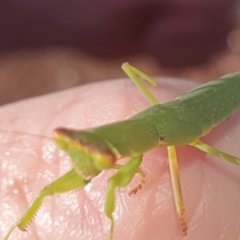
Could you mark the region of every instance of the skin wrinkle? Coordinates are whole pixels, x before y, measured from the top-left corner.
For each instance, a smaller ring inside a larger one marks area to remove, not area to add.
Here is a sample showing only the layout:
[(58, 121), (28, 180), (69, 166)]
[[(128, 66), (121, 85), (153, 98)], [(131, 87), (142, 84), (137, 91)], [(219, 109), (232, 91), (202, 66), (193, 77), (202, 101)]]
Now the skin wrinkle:
[[(222, 233), (222, 230), (225, 226), (226, 232), (230, 230), (228, 229), (227, 224), (228, 225), (236, 224), (236, 221), (232, 221), (232, 219), (231, 217), (236, 214), (237, 214), (236, 210), (232, 211), (236, 206), (238, 206), (238, 201), (234, 199), (231, 204), (232, 204), (232, 206), (236, 205), (235, 206), (231, 211), (231, 212), (226, 213), (230, 216), (230, 219), (224, 219), (228, 216), (225, 216), (226, 208), (228, 202), (226, 202), (224, 195), (223, 198), (216, 199), (217, 203), (218, 201), (220, 206), (222, 206), (218, 209), (222, 212), (217, 212), (218, 217), (221, 224), (221, 228), (219, 228), (219, 235), (223, 234)], [(210, 188), (212, 189), (211, 193), (211, 196), (215, 195), (214, 194), (219, 192), (224, 194), (225, 192), (226, 186), (227, 188), (230, 180), (231, 182), (231, 178), (227, 178), (225, 175), (221, 175), (217, 177), (224, 183), (221, 187), (217, 186), (214, 187), (214, 185)], [(217, 169), (215, 169), (212, 175), (209, 176), (209, 178), (213, 178), (214, 176), (219, 175), (216, 173), (218, 173)], [(212, 207), (212, 204), (211, 204), (213, 201), (212, 197), (209, 197), (210, 200), (208, 202), (210, 203), (210, 207)], [(234, 192), (234, 190), (232, 193), (228, 193), (232, 196)], [(232, 233), (235, 235), (234, 233), (235, 231)]]
[[(240, 229), (238, 228), (237, 230), (238, 234), (238, 238), (240, 238)], [(237, 204), (238, 212), (240, 212), (240, 206), (238, 205)], [(240, 225), (240, 220), (238, 218), (238, 225)]]
[[(153, 202), (154, 204), (151, 208), (151, 222), (146, 230), (146, 235), (148, 230), (148, 235), (150, 231), (151, 233), (150, 237), (151, 236), (153, 236), (149, 239), (155, 239), (154, 235), (155, 236), (158, 236), (154, 230), (153, 232), (154, 228), (152, 226), (156, 225), (156, 221), (159, 229), (166, 228), (166, 222), (161, 220), (160, 222), (156, 220), (158, 220), (158, 218), (159, 212), (163, 212), (164, 216), (165, 214), (165, 212), (169, 210), (169, 206), (168, 202), (170, 202), (173, 210), (174, 208), (174, 203), (172, 197), (173, 197), (172, 193), (166, 193), (166, 192), (163, 187), (170, 186), (170, 176), (166, 176), (168, 175), (166, 174), (160, 177), (163, 178), (163, 181), (159, 181), (161, 186), (158, 185), (160, 184), (154, 184), (156, 187), (157, 191), (158, 192), (154, 193), (154, 188), (151, 195), (153, 196), (152, 204)], [(161, 198), (163, 200), (159, 201), (158, 199), (158, 203), (156, 203), (157, 198)], [(164, 179), (167, 179), (167, 181), (164, 181)], [(164, 239), (166, 239), (166, 236), (164, 236)], [(167, 238), (171, 238), (173, 237), (169, 237)]]
[[(94, 212), (99, 212), (99, 208), (97, 208), (97, 207), (91, 199), (88, 199), (90, 198), (86, 195), (88, 194), (84, 194), (85, 198), (86, 198), (84, 202), (88, 201), (87, 202), (89, 206), (90, 205), (91, 212), (93, 207)], [(84, 217), (86, 217), (86, 213), (88, 213), (84, 211), (85, 215)], [(79, 203), (81, 202), (79, 201), (78, 201)], [(99, 219), (100, 221), (100, 218)]]
[[(77, 194), (77, 198), (80, 205), (81, 207), (81, 201), (84, 206), (83, 211), (84, 216), (80, 215), (82, 220), (80, 221), (82, 222), (89, 223), (89, 212), (90, 212), (94, 211), (94, 215), (93, 213), (94, 219), (97, 215), (97, 222), (99, 226), (103, 231), (104, 227), (104, 224), (102, 220), (102, 214), (100, 215), (96, 214), (99, 213), (100, 209), (102, 213), (103, 204), (100, 202), (102, 201), (97, 201), (97, 205), (96, 202), (96, 200), (94, 200), (94, 197), (89, 198), (89, 193), (86, 192), (84, 188), (83, 190), (84, 198), (78, 196)], [(90, 209), (86, 211), (85, 208)], [(83, 233), (84, 235), (87, 233)], [(88, 224), (91, 225), (92, 227), (92, 224)], [(95, 189), (94, 192), (95, 194)], [(87, 200), (87, 205), (86, 203)], [(92, 184), (94, 184), (93, 182)], [(95, 183), (96, 185), (96, 182)]]
[[(154, 204), (153, 204), (155, 199), (156, 193), (156, 192), (158, 192), (153, 190), (157, 189), (157, 184), (154, 184), (152, 187), (152, 191), (150, 191), (149, 199), (148, 202), (148, 206), (154, 206)], [(146, 207), (145, 214), (146, 215), (144, 216), (149, 217), (149, 219), (152, 219), (152, 217), (151, 217), (154, 211), (153, 207), (151, 207), (148, 211)], [(149, 230), (150, 230), (151, 226), (149, 225), (145, 225), (145, 229), (144, 233), (145, 239), (147, 239)]]
[(201, 173), (202, 179), (202, 185), (201, 183), (202, 188), (200, 189), (203, 189), (199, 192), (201, 192), (201, 195), (196, 205), (196, 209), (193, 214), (191, 218), (193, 218), (197, 219), (203, 214), (206, 202), (206, 188), (204, 186), (205, 182), (206, 184), (206, 179), (205, 179), (206, 177), (204, 163), (200, 164), (202, 165), (202, 175)]
[[(238, 235), (238, 239), (240, 239), (240, 229), (239, 228), (237, 229)], [(240, 206), (238, 204), (237, 209), (238, 207), (238, 212), (240, 212)], [(238, 220), (238, 225), (240, 225), (240, 220)]]
[[(131, 213), (130, 213), (126, 203), (128, 199), (126, 199), (122, 196), (122, 192), (120, 195), (119, 193), (117, 197), (116, 195), (116, 210), (113, 216), (114, 216), (114, 218), (116, 222), (115, 224), (117, 225), (119, 220), (122, 218), (123, 218), (124, 213), (126, 214), (129, 219), (133, 219), (131, 217)], [(125, 225), (123, 229), (127, 229), (125, 228), (129, 227)], [(117, 207), (120, 205), (123, 207), (121, 208)], [(118, 234), (120, 233), (116, 233), (116, 235)]]
[[(213, 191), (217, 191), (217, 189), (213, 189), (214, 186), (210, 186), (210, 185), (209, 181), (210, 177), (205, 177), (205, 182), (207, 183), (205, 187), (205, 196), (203, 204), (204, 204), (204, 209), (207, 209), (209, 205), (209, 207), (211, 207), (213, 200), (212, 201), (211, 196), (213, 196)], [(219, 219), (221, 230), (222, 232), (222, 216), (218, 216), (219, 218)], [(206, 218), (211, 218), (210, 214), (206, 211)], [(219, 237), (221, 233), (221, 232), (218, 231), (218, 234), (217, 238), (219, 238)], [(211, 229), (205, 229), (209, 231)], [(207, 171), (208, 171), (207, 167), (206, 170)], [(218, 210), (221, 211), (221, 209)], [(221, 202), (221, 199), (220, 200)]]
[[(126, 225), (124, 228), (126, 230), (130, 228), (130, 236), (134, 236), (134, 232), (136, 232), (139, 227), (138, 222), (139, 224), (140, 219), (143, 219), (142, 212), (143, 211), (138, 211), (141, 209), (137, 206), (138, 204), (139, 203), (134, 204), (134, 211), (133, 211), (128, 208), (132, 205), (128, 206), (128, 202), (133, 201), (134, 203), (136, 199), (135, 195), (126, 197), (124, 197), (124, 193), (123, 192), (119, 197), (118, 195), (118, 199), (117, 201), (124, 207), (120, 209), (121, 214), (119, 215), (121, 216), (116, 216), (117, 214), (119, 212), (119, 208), (115, 215), (116, 221), (119, 221), (123, 216), (123, 219), (131, 219), (132, 222), (133, 220), (133, 226)], [(128, 193), (126, 192), (125, 192), (126, 195)], [(141, 198), (141, 202), (143, 201)], [(128, 215), (126, 216), (123, 215)], [(132, 187), (132, 184), (131, 185)]]
[(229, 227), (229, 223), (225, 223), (224, 219), (222, 219), (223, 223), (224, 221), (222, 231), (220, 234), (222, 235), (219, 236), (219, 240), (224, 239), (226, 234), (227, 228)]
[[(157, 214), (159, 208), (160, 208), (165, 205), (164, 204), (161, 200), (161, 203), (159, 204), (156, 203), (156, 199), (159, 198), (159, 190), (158, 192), (159, 185), (156, 183), (158, 182), (162, 183), (162, 181), (161, 179), (165, 177), (163, 176), (166, 176), (168, 168), (164, 167), (165, 168), (159, 167), (158, 170), (159, 173), (161, 169), (162, 170), (157, 179), (154, 179), (150, 171), (149, 170), (149, 174), (147, 176), (146, 184), (144, 185), (148, 184), (150, 186), (150, 190), (148, 186), (145, 187), (149, 189), (148, 199), (147, 202), (146, 200), (147, 206), (144, 213), (143, 219), (150, 219), (150, 223), (149, 224), (145, 224), (144, 231), (144, 235), (142, 233), (141, 236), (145, 236), (143, 239), (149, 238), (149, 232), (152, 232), (152, 225), (151, 227), (154, 218), (153, 218), (155, 214)], [(162, 191), (161, 193), (161, 199), (162, 197)], [(167, 164), (167, 159), (165, 159), (166, 161)], [(152, 160), (155, 161), (155, 159)], [(173, 207), (175, 206), (173, 205), (172, 205)], [(170, 182), (170, 177), (169, 180)]]
[[(194, 183), (194, 187), (198, 189), (198, 191), (197, 195), (188, 190), (189, 186), (189, 182), (188, 185), (184, 184), (185, 180), (184, 178), (186, 173), (182, 172), (181, 170), (182, 166), (181, 163), (181, 159), (179, 159), (180, 177), (182, 183), (183, 193), (183, 199), (185, 199), (185, 201), (192, 202), (194, 203), (194, 205), (187, 209), (186, 202), (185, 205), (185, 210), (186, 212), (189, 231), (191, 231), (198, 227), (200, 214), (201, 212), (202, 204), (201, 200), (203, 199), (204, 193), (203, 189), (205, 188), (203, 187), (204, 181), (204, 162), (201, 160), (203, 159), (205, 154), (196, 149), (196, 150), (193, 148), (189, 148), (189, 151), (194, 150), (193, 154), (191, 154), (189, 160), (195, 161), (191, 163), (196, 165), (198, 170), (198, 174), (194, 174), (197, 178), (197, 183)], [(192, 184), (192, 177), (190, 176), (186, 181), (190, 181), (190, 187)], [(199, 156), (197, 157), (195, 156), (198, 152)], [(190, 170), (188, 171), (191, 171), (191, 166), (188, 166)], [(187, 149), (186, 152), (188, 152)], [(176, 152), (179, 153), (179, 151)], [(185, 191), (183, 190), (186, 189)]]
[[(83, 200), (83, 203), (84, 207), (82, 207), (81, 217), (81, 221), (80, 224), (86, 225), (90, 225), (89, 223), (87, 214), (85, 209), (87, 208), (88, 209), (90, 205), (90, 210), (92, 206), (93, 208), (94, 213), (96, 211), (96, 210), (94, 206), (89, 199), (85, 193), (84, 195), (85, 199), (81, 199)], [(82, 234), (85, 235), (87, 234), (83, 232)], [(92, 214), (94, 215), (96, 214)], [(80, 204), (80, 201), (79, 202)]]

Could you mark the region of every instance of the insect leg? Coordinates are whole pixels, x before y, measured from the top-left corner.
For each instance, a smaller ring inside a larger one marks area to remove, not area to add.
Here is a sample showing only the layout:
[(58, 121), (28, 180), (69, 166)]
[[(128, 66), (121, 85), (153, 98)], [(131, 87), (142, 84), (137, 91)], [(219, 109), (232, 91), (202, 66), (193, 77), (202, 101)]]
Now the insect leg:
[(123, 63), (122, 66), (122, 68), (124, 71), (128, 76), (134, 83), (137, 87), (148, 100), (152, 105), (160, 103), (158, 101), (146, 87), (142, 82), (140, 78), (141, 78), (147, 81), (156, 87), (157, 83), (154, 79), (136, 68), (132, 66), (128, 63)]
[(44, 187), (40, 192), (26, 212), (18, 221), (9, 231), (3, 240), (7, 240), (13, 230), (17, 227), (21, 230), (25, 231), (27, 227), (31, 222), (37, 212), (43, 201), (43, 200), (46, 196), (53, 195), (53, 194), (66, 192), (72, 190), (78, 189), (84, 187), (89, 181), (78, 175), (74, 169), (72, 169), (65, 174), (54, 181), (50, 184)]
[[(181, 185), (179, 176), (177, 160), (176, 151), (174, 146), (169, 146), (168, 148), (167, 146), (170, 172), (173, 192), (175, 205), (177, 213), (183, 232), (184, 236), (187, 232), (187, 226), (184, 220), (183, 215), (184, 211), (184, 207), (182, 195)], [(139, 77), (140, 77), (146, 80), (151, 83), (151, 84), (156, 85), (156, 84), (155, 80), (146, 74), (142, 72), (128, 63), (123, 63), (122, 68), (129, 77), (148, 100), (152, 105), (157, 104), (159, 104), (158, 100), (151, 93), (142, 82)]]
[[(129, 196), (134, 195), (138, 192), (137, 191), (142, 189), (142, 186), (145, 182), (146, 175), (143, 170), (139, 167), (136, 172), (137, 174), (138, 172), (141, 176), (141, 180), (136, 187), (134, 187), (129, 193), (128, 192)], [(122, 165), (116, 164), (112, 167), (115, 169), (118, 169), (122, 167)]]
[(139, 168), (138, 171), (135, 172), (138, 173), (141, 175), (141, 180), (138, 184), (138, 185), (133, 188), (128, 194), (129, 194), (129, 196), (135, 195), (137, 192), (137, 191), (142, 189), (142, 185), (145, 183), (145, 179), (146, 175), (145, 174), (141, 168)]
[(125, 165), (121, 166), (118, 170), (113, 176), (108, 179), (108, 183), (106, 196), (105, 205), (105, 213), (111, 221), (110, 236), (110, 240), (114, 239), (113, 238), (114, 226), (114, 219), (112, 214), (113, 214), (115, 207), (115, 189), (119, 187), (126, 187), (130, 182), (134, 176), (139, 170), (139, 167), (142, 161), (142, 155), (140, 156), (134, 157), (129, 160)]
[[(169, 164), (172, 186), (176, 210), (183, 232), (184, 236), (187, 232), (187, 226), (185, 222), (183, 217), (184, 211), (184, 207), (181, 189), (181, 187), (178, 169), (177, 158), (175, 148), (174, 146), (169, 146), (167, 147), (168, 153)], [(157, 104), (159, 104), (158, 100), (151, 93), (142, 82), (139, 77), (140, 77), (146, 80), (152, 84), (152, 85), (156, 85), (156, 81), (146, 74), (144, 73), (132, 66), (128, 63), (123, 63), (122, 68), (129, 77), (135, 84), (147, 99), (152, 105)]]
[(213, 155), (222, 159), (238, 165), (240, 165), (240, 158), (238, 158), (234, 156), (221, 151), (205, 143), (198, 139), (194, 142), (189, 145), (191, 145), (209, 154)]
[(168, 146), (167, 149), (168, 150), (169, 166), (171, 179), (173, 192), (175, 205), (178, 218), (182, 228), (183, 234), (186, 235), (188, 229), (186, 223), (185, 223), (183, 215), (185, 211), (184, 206), (181, 189), (178, 167), (176, 151), (174, 146)]

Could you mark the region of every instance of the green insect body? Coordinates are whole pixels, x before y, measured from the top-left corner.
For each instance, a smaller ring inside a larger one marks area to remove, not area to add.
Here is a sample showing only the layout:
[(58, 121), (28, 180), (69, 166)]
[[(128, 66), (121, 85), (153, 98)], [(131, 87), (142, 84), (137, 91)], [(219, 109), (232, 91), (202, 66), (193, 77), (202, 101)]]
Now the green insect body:
[(158, 138), (163, 139), (163, 143), (159, 145), (183, 145), (192, 143), (195, 140), (211, 131), (212, 128), (230, 116), (240, 105), (240, 96), (239, 92), (240, 86), (240, 76), (238, 72), (237, 74), (227, 75), (219, 79), (200, 86), (182, 95), (171, 101), (161, 104), (157, 104), (134, 116), (129, 119), (142, 119), (153, 124), (158, 134)]
[[(67, 153), (70, 157), (73, 163), (74, 168), (44, 188), (39, 194), (28, 210), (23, 216), (10, 230), (4, 239), (7, 240), (11, 233), (16, 226), (23, 231), (34, 216), (41, 204), (45, 196), (51, 195), (64, 192), (71, 190), (82, 188), (94, 177), (106, 169), (116, 169), (116, 173), (108, 179), (105, 206), (105, 212), (111, 221), (110, 239), (113, 239), (114, 225), (113, 213), (115, 208), (115, 190), (119, 187), (126, 187), (136, 174), (142, 175), (142, 182), (132, 190), (130, 194), (135, 194), (141, 187), (144, 182), (145, 175), (140, 166), (143, 154), (152, 148), (164, 146), (168, 146), (169, 164), (176, 209), (179, 220), (183, 230), (183, 234), (187, 234), (187, 227), (183, 217), (184, 209), (182, 197), (175, 150), (175, 145), (191, 145), (203, 151), (231, 162), (240, 165), (240, 159), (216, 149), (206, 144), (199, 140), (200, 137), (206, 134), (215, 126), (231, 115), (240, 105), (240, 73), (227, 75), (217, 80), (207, 83), (180, 96), (171, 101), (162, 104), (161, 105), (142, 83), (139, 77), (141, 77), (153, 84), (155, 84), (153, 79), (127, 63), (123, 63), (123, 69), (129, 76), (153, 106), (133, 116), (126, 120), (113, 123), (98, 127), (80, 131), (71, 129), (59, 128), (54, 131), (53, 137), (58, 147)], [(124, 165), (118, 165), (117, 162), (121, 157), (128, 157), (131, 159)]]

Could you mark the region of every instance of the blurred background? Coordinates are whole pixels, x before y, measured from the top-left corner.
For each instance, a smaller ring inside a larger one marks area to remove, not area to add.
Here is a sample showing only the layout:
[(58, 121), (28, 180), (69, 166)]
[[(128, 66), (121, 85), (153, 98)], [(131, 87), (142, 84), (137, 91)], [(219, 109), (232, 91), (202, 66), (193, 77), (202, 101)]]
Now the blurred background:
[(127, 61), (151, 75), (172, 76), (204, 82), (228, 73), (240, 70), (240, 32), (238, 28), (238, 6), (237, 1), (227, 0), (197, 0), (193, 2), (186, 0), (165, 1), (155, 0), (114, 0), (104, 0), (72, 1), (74, 0), (31, 1), (27, 0), (17, 1), (0, 2), (0, 101), (1, 105), (22, 99), (51, 92), (65, 89), (97, 81), (125, 77), (120, 67), (123, 62)]

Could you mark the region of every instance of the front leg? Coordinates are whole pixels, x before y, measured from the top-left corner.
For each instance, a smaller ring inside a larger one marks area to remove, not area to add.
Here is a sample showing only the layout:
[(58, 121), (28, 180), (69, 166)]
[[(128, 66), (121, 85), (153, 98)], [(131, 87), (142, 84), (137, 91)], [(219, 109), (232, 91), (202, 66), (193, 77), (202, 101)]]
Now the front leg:
[(17, 226), (21, 231), (26, 231), (26, 227), (29, 225), (36, 214), (42, 203), (45, 197), (48, 196), (53, 195), (57, 193), (63, 193), (72, 190), (74, 190), (82, 188), (86, 185), (88, 184), (89, 180), (85, 180), (82, 176), (78, 175), (74, 169), (72, 169), (65, 174), (54, 181), (50, 184), (44, 187), (40, 192), (26, 212), (17, 222), (18, 223), (14, 224), (4, 238), (4, 240), (7, 240), (12, 232)]
[(139, 167), (142, 161), (142, 155), (139, 156), (135, 157), (134, 157), (129, 160), (125, 165), (121, 166), (118, 170), (112, 177), (108, 179), (108, 183), (106, 196), (105, 205), (105, 212), (111, 221), (110, 234), (110, 240), (114, 239), (113, 238), (114, 228), (114, 219), (112, 215), (114, 211), (115, 207), (115, 192), (116, 188), (121, 187), (126, 187), (130, 182), (136, 173), (139, 173)]

